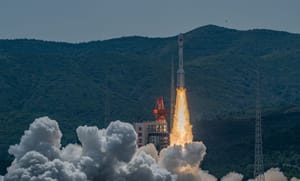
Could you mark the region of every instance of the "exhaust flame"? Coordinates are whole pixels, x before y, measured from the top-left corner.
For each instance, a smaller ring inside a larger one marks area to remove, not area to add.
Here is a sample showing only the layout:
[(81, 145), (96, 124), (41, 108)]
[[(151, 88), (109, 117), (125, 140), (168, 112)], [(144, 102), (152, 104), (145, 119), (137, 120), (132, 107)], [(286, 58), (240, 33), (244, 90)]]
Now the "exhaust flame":
[(193, 138), (192, 131), (192, 126), (190, 123), (190, 118), (186, 94), (186, 89), (184, 88), (178, 88), (176, 91), (176, 101), (172, 128), (170, 136), (170, 144), (171, 146), (176, 145), (185, 145), (183, 144), (188, 143), (192, 142)]

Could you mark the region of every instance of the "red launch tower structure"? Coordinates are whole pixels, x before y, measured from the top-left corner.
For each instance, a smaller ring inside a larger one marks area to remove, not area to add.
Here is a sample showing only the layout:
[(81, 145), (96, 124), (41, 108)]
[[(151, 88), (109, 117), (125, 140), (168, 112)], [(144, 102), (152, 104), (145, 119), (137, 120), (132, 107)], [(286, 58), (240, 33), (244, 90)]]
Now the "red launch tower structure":
[(169, 115), (169, 110), (165, 109), (163, 98), (162, 96), (161, 96), (157, 98), (156, 101), (155, 109), (153, 110), (153, 114), (155, 117), (155, 121), (166, 121), (166, 116)]
[(166, 109), (164, 105), (163, 97), (161, 97), (161, 96), (157, 98), (155, 103), (155, 107), (152, 112), (156, 120), (152, 121), (146, 121), (135, 123), (134, 122), (134, 127), (138, 135), (137, 146), (140, 147), (150, 143), (154, 144), (158, 151), (169, 146), (169, 139), (168, 124), (166, 118), (168, 114), (169, 116), (169, 110)]

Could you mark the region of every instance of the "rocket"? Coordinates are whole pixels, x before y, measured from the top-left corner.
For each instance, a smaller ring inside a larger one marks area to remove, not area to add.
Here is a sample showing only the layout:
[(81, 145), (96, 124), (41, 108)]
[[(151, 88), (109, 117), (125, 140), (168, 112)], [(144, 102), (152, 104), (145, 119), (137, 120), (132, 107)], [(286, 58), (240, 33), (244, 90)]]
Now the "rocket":
[(179, 61), (177, 73), (177, 88), (182, 88), (186, 87), (184, 85), (185, 80), (184, 76), (183, 61), (183, 34), (179, 34), (178, 39), (178, 55)]

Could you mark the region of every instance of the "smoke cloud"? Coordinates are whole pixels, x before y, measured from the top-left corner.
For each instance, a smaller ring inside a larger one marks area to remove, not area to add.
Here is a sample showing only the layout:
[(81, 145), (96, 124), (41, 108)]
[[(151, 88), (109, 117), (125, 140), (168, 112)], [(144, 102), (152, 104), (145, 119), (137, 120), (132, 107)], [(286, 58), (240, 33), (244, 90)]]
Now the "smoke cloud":
[[(265, 181), (288, 181), (288, 178), (283, 174), (285, 173), (281, 172), (279, 168), (272, 168), (268, 170), (264, 173)], [(293, 177), (289, 180), (292, 181), (300, 181), (298, 178), (294, 177)], [(250, 181), (256, 181), (253, 179), (249, 179), (251, 180), (247, 180)]]
[(300, 179), (299, 179), (295, 177), (294, 177), (290, 179), (292, 180), (290, 181), (300, 181)]
[(201, 180), (199, 169), (200, 164), (203, 159), (205, 154), (206, 154), (206, 149), (205, 145), (201, 142), (190, 142), (192, 143), (188, 143), (183, 146), (179, 145), (175, 145), (162, 150), (160, 153), (160, 159), (158, 162), (161, 167), (165, 168), (172, 173), (178, 175), (177, 181), (181, 181), (190, 180), (190, 181), (197, 180)]
[(268, 181), (286, 181), (288, 180), (286, 176), (281, 172), (279, 168), (273, 168), (269, 169), (269, 170), (265, 172), (264, 177), (265, 175), (265, 180)]
[(238, 173), (232, 172), (229, 173), (225, 176), (221, 178), (221, 181), (242, 181), (243, 177), (243, 175)]
[(19, 144), (14, 145), (9, 148), (9, 154), (13, 155), (15, 159), (7, 170), (7, 174), (0, 179), (7, 181), (28, 180), (55, 180), (74, 181), (97, 180), (139, 180), (142, 178), (147, 181), (170, 181), (175, 180), (177, 176), (166, 169), (159, 166), (157, 162), (159, 160), (157, 151), (154, 146), (149, 145), (137, 150), (136, 145), (137, 136), (131, 124), (125, 123), (119, 121), (111, 122), (109, 126), (105, 129), (99, 129), (95, 127), (82, 126), (78, 127), (76, 131), (80, 144), (69, 144), (62, 149), (61, 142), (62, 134), (56, 121), (47, 117), (43, 117), (35, 120), (25, 132), (21, 139)]
[[(205, 171), (199, 169), (202, 161), (206, 153), (206, 146), (201, 142), (193, 142), (182, 145), (176, 145), (163, 149), (159, 155), (153, 143), (137, 149), (136, 144), (137, 136), (132, 125), (130, 124), (118, 121), (113, 122), (105, 129), (100, 129), (96, 127), (86, 126), (79, 126), (76, 131), (80, 144), (69, 144), (62, 148), (61, 142), (62, 134), (56, 121), (46, 117), (42, 117), (35, 120), (24, 133), (20, 140), (20, 143), (10, 147), (8, 151), (15, 159), (7, 169), (7, 174), (0, 177), (0, 181), (20, 181), (18, 180), (31, 181), (45, 180), (54, 181), (86, 181), (90, 180), (127, 181), (165, 181), (217, 181), (217, 178)], [(287, 179), (281, 171), (277, 168), (268, 170), (265, 174), (266, 181), (287, 181)], [(242, 181), (243, 175), (232, 172), (221, 178), (221, 181)], [(291, 181), (300, 181), (296, 178), (292, 178)]]
[(217, 178), (214, 176), (208, 173), (208, 171), (199, 170), (200, 174), (199, 172), (201, 179), (201, 181), (217, 181)]

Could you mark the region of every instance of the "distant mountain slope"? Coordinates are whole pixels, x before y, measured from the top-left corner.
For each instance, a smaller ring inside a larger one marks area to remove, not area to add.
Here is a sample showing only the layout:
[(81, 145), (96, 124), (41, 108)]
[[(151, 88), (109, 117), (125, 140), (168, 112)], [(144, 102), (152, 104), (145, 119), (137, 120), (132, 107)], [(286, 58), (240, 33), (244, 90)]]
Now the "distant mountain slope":
[[(38, 116), (47, 115), (59, 121), (65, 134), (64, 138), (65, 142), (74, 141), (75, 129), (78, 125), (88, 124), (103, 127), (104, 114), (105, 87), (109, 87), (109, 105), (111, 112), (110, 120), (131, 121), (152, 119), (151, 111), (154, 105), (155, 98), (160, 95), (164, 95), (168, 106), (170, 87), (170, 65), (172, 55), (177, 61), (177, 37), (163, 38), (125, 37), (109, 40), (75, 44), (42, 41), (36, 40), (0, 40), (0, 121), (3, 126), (0, 130), (1, 138), (6, 138), (1, 142), (0, 155), (6, 158), (8, 145), (16, 143), (23, 131), (33, 119)], [(196, 124), (201, 120), (226, 120), (232, 118), (248, 119), (253, 117), (255, 102), (255, 68), (259, 65), (262, 77), (262, 99), (265, 113), (273, 113), (283, 109), (287, 110), (300, 105), (300, 35), (268, 30), (257, 30), (241, 31), (209, 25), (191, 31), (184, 34), (184, 59), (189, 102), (191, 110), (192, 121)]]

